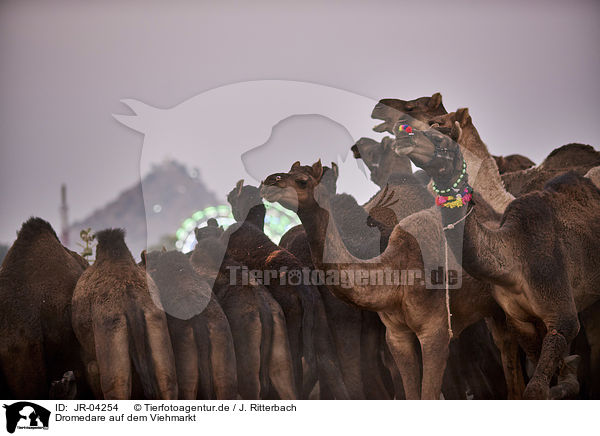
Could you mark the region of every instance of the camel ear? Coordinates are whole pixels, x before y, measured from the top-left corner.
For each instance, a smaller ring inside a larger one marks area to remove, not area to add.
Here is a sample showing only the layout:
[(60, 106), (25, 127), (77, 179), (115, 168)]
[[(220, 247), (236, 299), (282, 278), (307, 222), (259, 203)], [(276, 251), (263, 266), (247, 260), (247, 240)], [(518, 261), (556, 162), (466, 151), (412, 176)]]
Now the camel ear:
[(323, 173), (323, 169), (322, 164), (320, 158), (317, 162), (312, 165), (312, 174), (314, 178), (318, 181), (320, 181), (322, 177)]
[(338, 165), (334, 162), (331, 162), (331, 168), (334, 174), (334, 175), (336, 182), (339, 176), (339, 169)]
[(460, 137), (462, 133), (461, 124), (457, 121), (455, 121), (454, 124), (451, 129), (450, 135), (449, 135), (451, 139), (455, 142), (459, 142)]
[(428, 107), (431, 109), (435, 109), (439, 107), (442, 103), (442, 96), (439, 92), (435, 92), (431, 97), (428, 103)]
[(293, 169), (300, 167), (301, 165), (299, 161), (295, 161), (297, 162), (294, 162), (291, 168), (291, 170), (295, 170)]
[(211, 227), (218, 228), (218, 221), (214, 218), (210, 218), (207, 222), (207, 227)]
[(471, 119), (468, 108), (459, 108), (458, 110), (457, 108), (455, 115), (455, 120), (459, 122), (461, 127), (465, 127), (471, 120)]
[(351, 151), (353, 152), (353, 155), (355, 159), (360, 159), (361, 157), (360, 153), (356, 144), (351, 147)]
[(236, 184), (237, 194), (237, 196), (241, 195), (242, 187), (243, 189), (244, 179), (240, 179)]
[(381, 144), (384, 148), (386, 148), (390, 146), (394, 143), (394, 141), (391, 137), (387, 136), (386, 136), (382, 139)]
[(141, 266), (146, 267), (146, 257), (147, 251), (145, 250), (143, 250), (140, 255), (141, 259)]

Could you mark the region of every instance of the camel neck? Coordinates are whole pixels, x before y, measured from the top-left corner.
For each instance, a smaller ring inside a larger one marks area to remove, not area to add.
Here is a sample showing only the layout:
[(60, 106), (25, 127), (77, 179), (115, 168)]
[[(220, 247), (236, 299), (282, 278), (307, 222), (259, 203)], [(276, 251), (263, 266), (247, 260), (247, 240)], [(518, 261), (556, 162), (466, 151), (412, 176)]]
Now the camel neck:
[[(349, 302), (361, 308), (374, 311), (381, 310), (401, 298), (396, 286), (372, 286), (354, 281), (354, 275), (357, 269), (361, 272), (366, 271), (368, 275), (372, 272), (382, 271), (382, 265), (378, 262), (366, 262), (356, 258), (349, 253), (330, 214), (327, 203), (326, 207), (318, 206), (308, 209), (299, 209), (298, 214), (304, 227), (309, 245), (314, 266), (324, 272), (327, 277), (332, 273), (336, 273), (339, 279), (327, 284), (328, 288), (339, 298)], [(353, 280), (349, 286), (347, 280)]]
[(470, 177), (470, 183), (473, 188), (496, 213), (502, 214), (510, 202), (514, 201), (514, 196), (506, 191), (498, 170), (495, 160), (488, 151), (487, 147), (480, 138), (479, 134), (473, 125), (470, 124), (464, 127), (460, 140), (460, 145), (463, 151), (463, 156), (467, 164), (467, 171)]
[(337, 234), (337, 228), (332, 219), (331, 212), (320, 206), (316, 206), (309, 209), (298, 209), (298, 215), (305, 230), (310, 247), (313, 262), (317, 267), (321, 267), (323, 263), (323, 255), (325, 248), (325, 242), (327, 237), (328, 227), (331, 220), (332, 228)]
[(262, 203), (252, 207), (249, 211), (244, 222), (251, 224), (255, 226), (261, 230), (264, 230), (264, 224), (266, 212), (266, 207)]

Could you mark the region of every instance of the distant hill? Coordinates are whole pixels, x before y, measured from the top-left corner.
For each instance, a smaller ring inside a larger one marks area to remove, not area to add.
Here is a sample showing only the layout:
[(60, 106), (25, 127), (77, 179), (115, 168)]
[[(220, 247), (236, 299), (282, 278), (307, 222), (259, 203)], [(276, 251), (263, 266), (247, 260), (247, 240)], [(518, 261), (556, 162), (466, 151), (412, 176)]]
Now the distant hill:
[[(151, 245), (158, 244), (168, 236), (174, 235), (183, 220), (191, 215), (196, 211), (219, 203), (213, 193), (207, 189), (200, 179), (198, 170), (189, 171), (184, 165), (174, 161), (168, 161), (156, 166), (136, 185), (122, 192), (117, 198), (80, 221), (73, 223), (69, 228), (70, 248), (80, 251), (76, 243), (80, 241), (79, 234), (81, 230), (90, 227), (95, 232), (112, 226), (126, 229), (126, 242), (136, 259), (142, 250), (146, 248), (146, 233), (148, 228), (150, 235), (161, 235), (147, 242)], [(146, 218), (142, 188), (147, 202), (148, 217)]]

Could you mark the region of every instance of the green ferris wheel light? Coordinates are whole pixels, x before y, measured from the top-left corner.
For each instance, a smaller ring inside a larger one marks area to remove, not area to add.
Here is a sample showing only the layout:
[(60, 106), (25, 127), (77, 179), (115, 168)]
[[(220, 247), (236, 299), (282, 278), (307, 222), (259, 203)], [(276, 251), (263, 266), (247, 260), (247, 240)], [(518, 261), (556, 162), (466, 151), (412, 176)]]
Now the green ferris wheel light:
[[(176, 233), (177, 240), (176, 245), (177, 249), (185, 253), (191, 251), (195, 245), (195, 239), (194, 228), (203, 227), (207, 225), (207, 221), (212, 218), (216, 219), (220, 226), (226, 228), (235, 222), (229, 205), (218, 205), (216, 206), (211, 206), (193, 213), (191, 217), (185, 219)], [(301, 223), (296, 214), (286, 209), (277, 203), (264, 202), (266, 209), (264, 232), (273, 242), (278, 243), (284, 233), (291, 228)]]

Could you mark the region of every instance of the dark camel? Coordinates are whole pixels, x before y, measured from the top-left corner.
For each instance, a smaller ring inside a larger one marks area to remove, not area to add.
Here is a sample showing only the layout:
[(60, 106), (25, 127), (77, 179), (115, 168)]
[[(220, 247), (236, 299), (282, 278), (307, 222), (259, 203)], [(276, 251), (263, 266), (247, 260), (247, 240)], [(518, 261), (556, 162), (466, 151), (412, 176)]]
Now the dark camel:
[(142, 253), (142, 263), (158, 287), (161, 303), (166, 313), (168, 326), (175, 359), (179, 392), (179, 399), (193, 400), (198, 399), (211, 399), (224, 400), (237, 398), (237, 368), (232, 335), (228, 321), (206, 281), (201, 279), (192, 268), (187, 257), (182, 253), (173, 251), (169, 252), (160, 252)]
[(493, 156), (496, 161), (500, 175), (513, 172), (524, 170), (535, 166), (535, 163), (528, 158), (524, 156), (517, 154), (514, 154), (506, 156)]
[(292, 280), (281, 280), (280, 274), (302, 277), (304, 265), (288, 251), (274, 244), (264, 233), (264, 223), (266, 211), (258, 188), (246, 185), (241, 180), (227, 197), (232, 207), (232, 212), (238, 224), (231, 226), (224, 235), (228, 243), (227, 251), (230, 256), (250, 270), (269, 271), (277, 272), (277, 278), (265, 279), (263, 283), (283, 309), (286, 319), (294, 364), (297, 386), (303, 397), (307, 399), (318, 378), (326, 390), (334, 393), (335, 398), (344, 399), (348, 398), (334, 350), (322, 300), (318, 290), (308, 283), (297, 283)]
[(7, 392), (4, 398), (25, 399), (45, 399), (49, 397), (52, 381), (61, 379), (68, 370), (77, 373), (78, 390), (82, 396), (88, 391), (85, 386), (82, 363), (80, 359), (80, 348), (71, 325), (71, 298), (77, 281), (84, 270), (85, 260), (64, 248), (50, 224), (40, 218), (30, 218), (22, 226), (14, 243), (8, 252), (0, 268), (0, 301), (5, 309), (0, 319), (0, 372), (4, 374)]
[[(405, 156), (398, 157), (394, 150), (393, 141), (390, 137), (385, 137), (380, 143), (368, 138), (361, 138), (351, 149), (356, 159), (361, 158), (371, 171), (371, 179), (383, 189), (364, 205), (369, 214), (367, 224), (378, 228), (381, 232), (380, 252), (384, 252), (390, 233), (399, 221), (413, 213), (433, 206), (433, 198), (423, 186), (429, 182), (429, 176), (421, 169), (413, 175), (407, 174), (407, 164)], [(482, 320), (478, 323), (468, 328), (458, 340), (451, 343), (449, 360), (443, 387), (445, 398), (463, 398), (467, 389), (476, 398), (496, 398), (505, 396), (505, 389), (498, 351), (491, 338), (486, 323)], [(447, 113), (441, 104), (441, 95), (437, 94), (431, 98), (426, 97), (408, 102), (400, 100), (383, 100), (391, 106), (379, 104), (372, 117), (386, 120), (384, 132), (392, 122), (403, 123), (419, 120), (425, 122), (434, 116)], [(477, 356), (477, 360), (472, 358), (465, 360), (464, 356)]]
[[(328, 322), (332, 332), (345, 383), (351, 399), (385, 399), (391, 397), (392, 391), (390, 376), (382, 361), (381, 353), (384, 331), (383, 326), (374, 314), (361, 310), (334, 296), (327, 286), (321, 285), (319, 289), (326, 309)], [(345, 194), (336, 194), (333, 198), (333, 215), (346, 244), (351, 252), (360, 256), (373, 257), (379, 253), (380, 231), (376, 228), (368, 227), (367, 222), (368, 215), (352, 196)], [(314, 270), (309, 244), (303, 226), (298, 226), (289, 230), (281, 239), (280, 245), (288, 250), (305, 265)], [(322, 183), (332, 192), (336, 191), (337, 167), (334, 163), (331, 168), (326, 168)], [(327, 392), (324, 398), (331, 398)]]
[[(296, 162), (288, 173), (277, 173), (270, 176), (264, 181), (261, 193), (268, 201), (277, 201), (285, 207), (297, 211), (306, 231), (314, 265), (325, 271), (330, 280), (328, 284), (336, 296), (363, 309), (377, 312), (386, 327), (386, 339), (401, 374), (407, 399), (436, 399), (440, 397), (443, 376), (447, 358), (450, 336), (444, 293), (437, 290), (429, 289), (419, 280), (395, 281), (385, 280), (386, 271), (420, 271), (422, 279), (424, 266), (419, 245), (414, 237), (402, 228), (404, 219), (392, 232), (386, 251), (376, 258), (365, 261), (352, 256), (346, 248), (336, 226), (331, 222), (331, 192), (320, 182), (324, 177), (324, 167), (318, 162), (310, 166), (303, 166)], [(457, 335), (466, 327), (486, 316), (498, 315), (499, 309), (492, 298), (490, 288), (465, 275), (461, 288), (453, 291), (451, 305), (453, 331)], [(409, 217), (417, 227), (424, 232), (437, 231), (436, 244), (442, 237), (439, 219), (434, 210), (425, 210)], [(421, 347), (423, 367), (422, 384), (417, 344)], [(364, 279), (375, 276), (375, 283), (365, 283)], [(344, 280), (349, 275), (356, 279), (351, 282)], [(505, 353), (507, 347), (500, 343)]]
[[(567, 144), (552, 151), (544, 161), (539, 166), (503, 175), (502, 179), (507, 190), (515, 196), (519, 196), (523, 194), (537, 190), (541, 190), (548, 181), (555, 177), (568, 171), (574, 171), (580, 175), (584, 175), (593, 168), (600, 165), (600, 152), (595, 151), (592, 146), (580, 144)], [(463, 114), (459, 122), (463, 121), (466, 117)], [(450, 119), (445, 121), (445, 125), (453, 121)]]
[(74, 291), (72, 321), (77, 338), (82, 345), (82, 354), (86, 367), (86, 376), (97, 399), (130, 399), (140, 396), (135, 382), (140, 381), (144, 399), (178, 399), (178, 391), (175, 363), (165, 315), (161, 306), (159, 294), (155, 284), (142, 268), (136, 264), (124, 241), (124, 231), (120, 229), (110, 229), (97, 232), (96, 261), (81, 276)]
[(294, 379), (293, 368), (285, 317), (281, 308), (265, 288), (254, 280), (244, 278), (241, 271), (242, 265), (226, 253), (226, 247), (221, 238), (223, 232), (214, 219), (207, 227), (196, 230), (197, 243), (190, 260), (195, 270), (212, 284), (214, 292), (230, 323), (236, 354), (239, 394), (244, 399), (267, 399), (271, 398), (294, 399), (298, 396)]
[[(462, 245), (463, 265), (470, 274), (494, 285), (493, 296), (505, 311), (509, 323), (516, 333), (522, 347), (536, 367), (524, 393), (524, 398), (543, 399), (550, 397), (550, 381), (568, 353), (570, 344), (580, 330), (577, 312), (585, 309), (598, 300), (600, 259), (597, 255), (600, 245), (600, 190), (587, 179), (571, 171), (548, 182), (542, 191), (535, 191), (513, 200), (494, 176), (495, 162), (483, 147), (478, 134), (469, 117), (465, 117), (465, 133), (457, 120), (447, 136), (434, 129), (415, 132), (410, 136), (403, 132), (398, 133), (397, 152), (409, 156), (414, 163), (428, 172), (440, 189), (457, 189), (462, 192), (471, 176), (476, 197), (467, 216), (468, 207), (442, 208), (443, 225), (460, 222), (446, 232), (449, 243), (454, 249)], [(473, 153), (477, 141), (482, 162), (477, 177), (469, 171), (470, 164), (466, 162), (466, 174), (459, 179), (463, 169), (463, 153)], [(493, 190), (500, 195), (488, 195)]]

